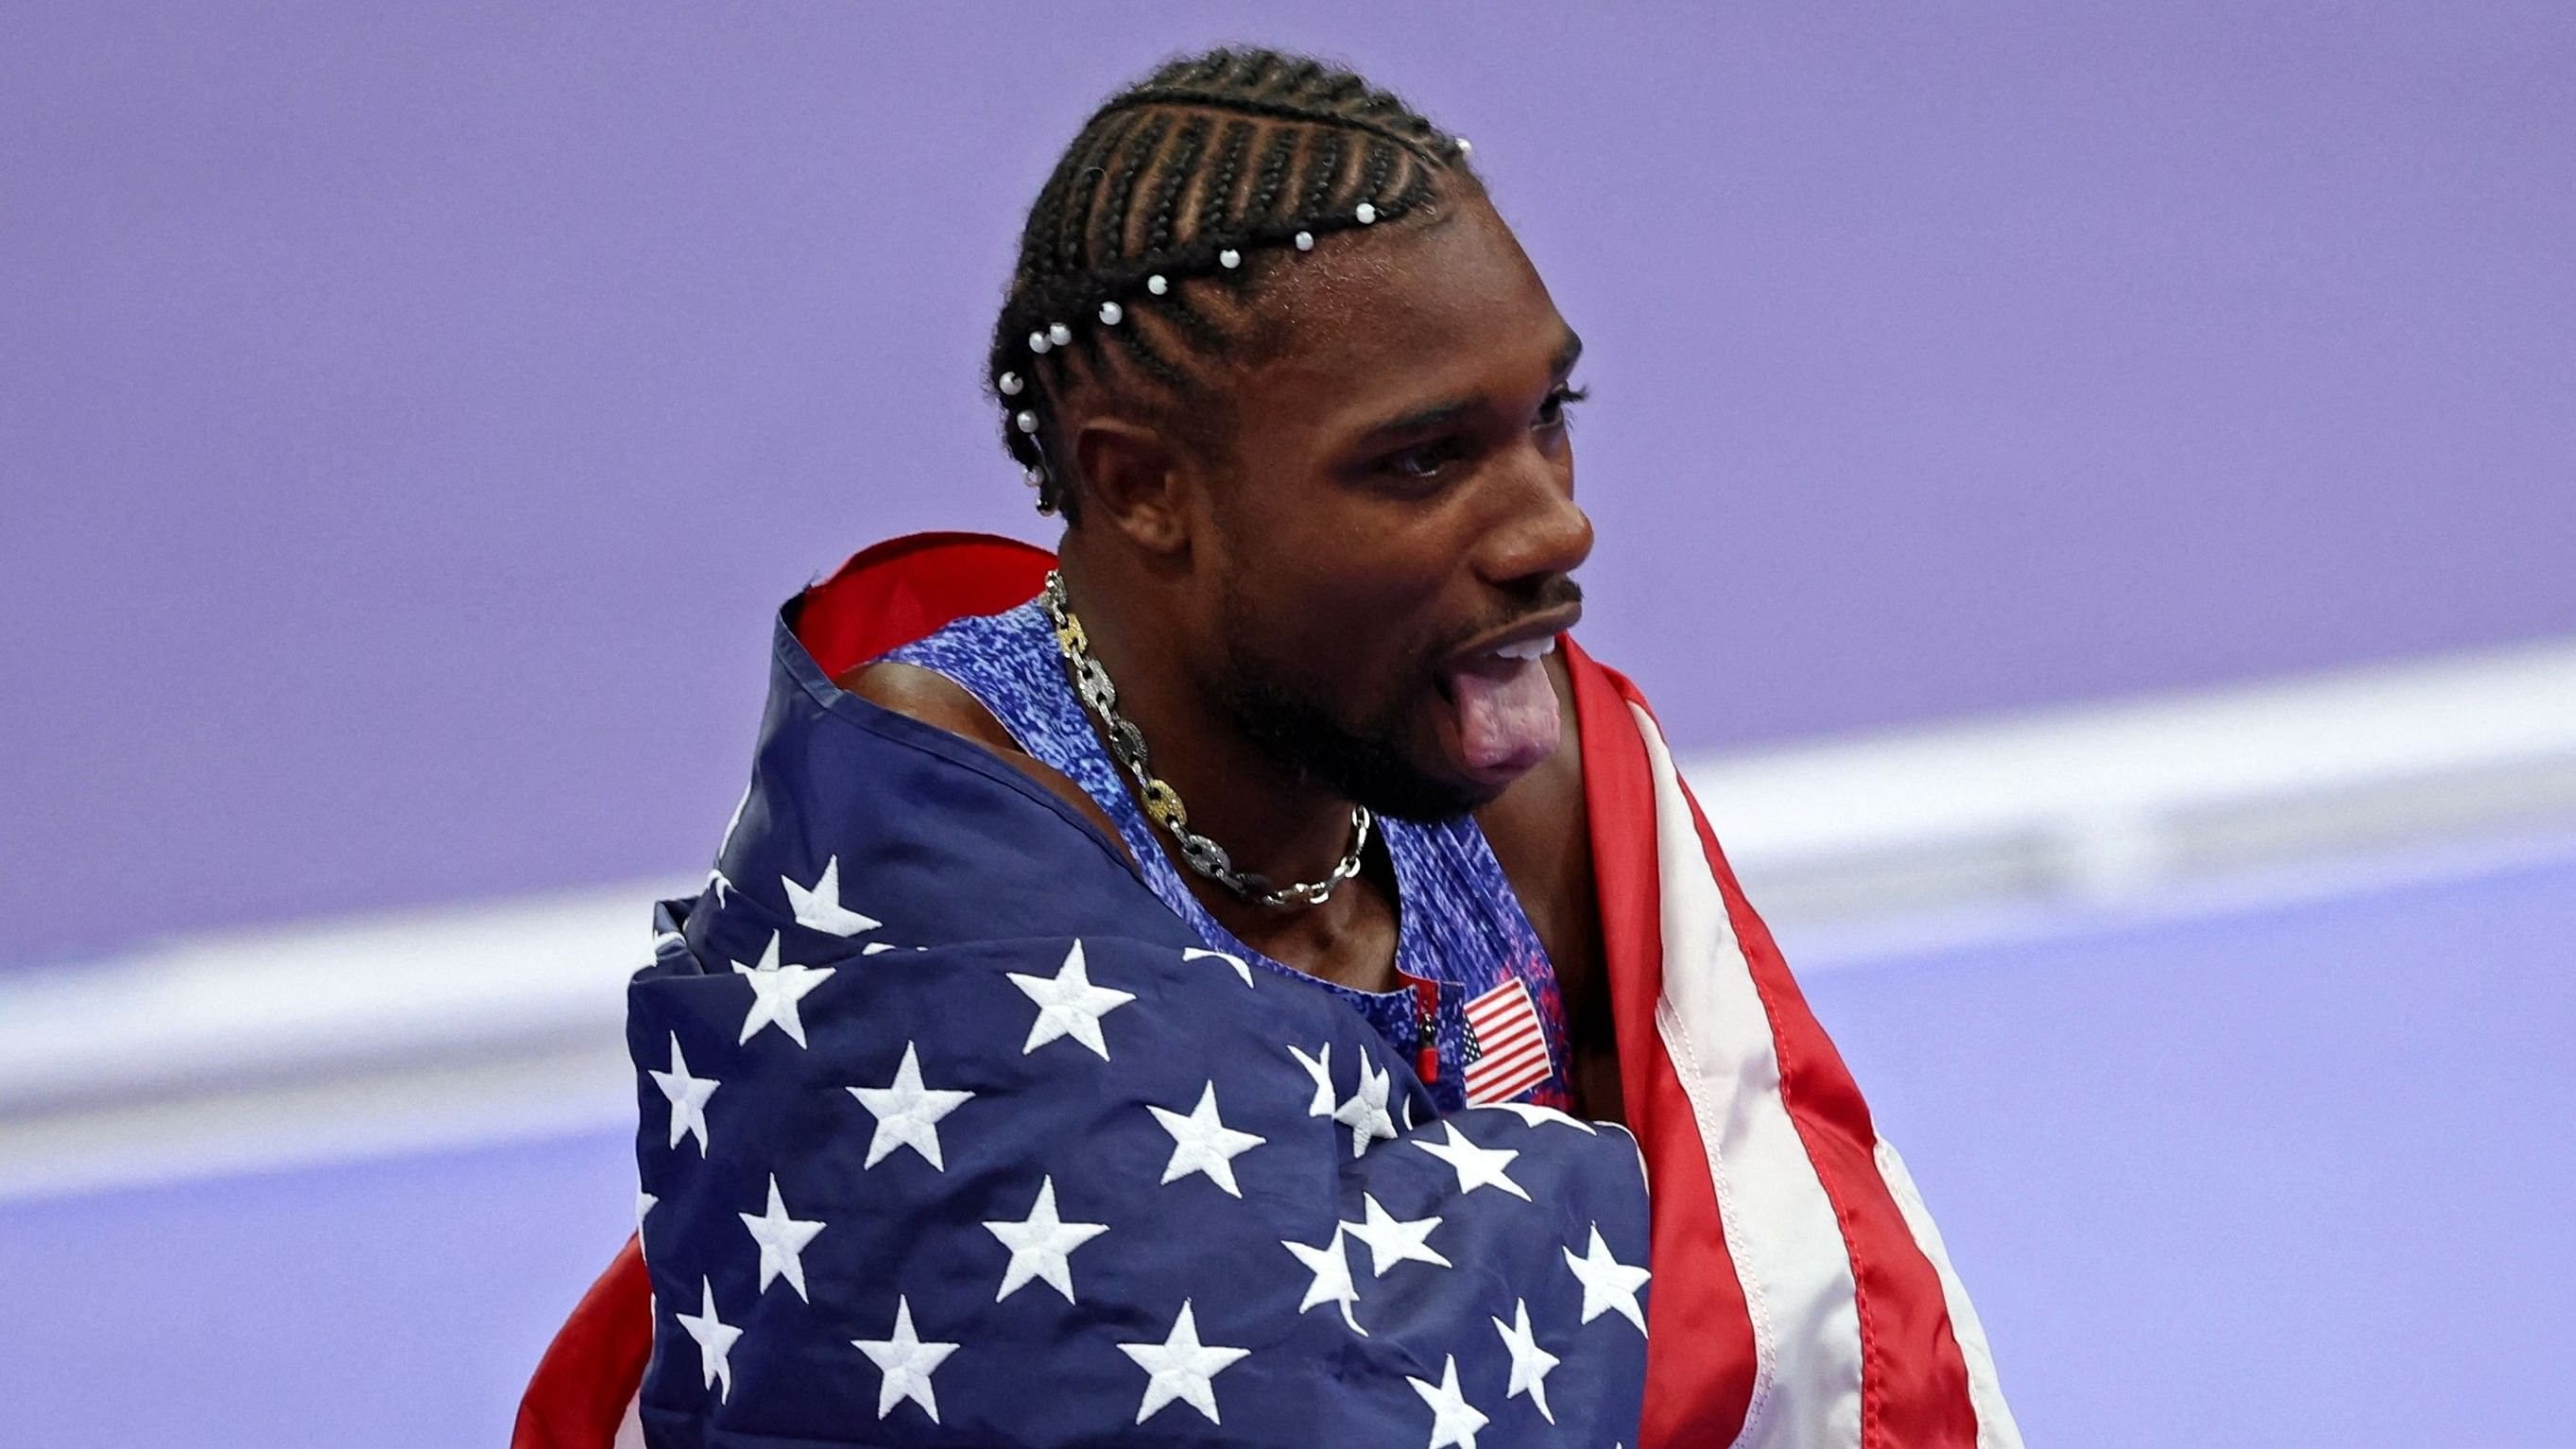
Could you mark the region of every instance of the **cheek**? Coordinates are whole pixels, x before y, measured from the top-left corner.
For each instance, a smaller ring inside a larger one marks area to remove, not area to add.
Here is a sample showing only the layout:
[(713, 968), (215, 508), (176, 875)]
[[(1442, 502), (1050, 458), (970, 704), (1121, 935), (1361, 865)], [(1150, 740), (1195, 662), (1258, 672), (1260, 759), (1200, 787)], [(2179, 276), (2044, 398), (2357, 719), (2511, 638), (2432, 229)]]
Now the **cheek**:
[(1410, 581), (1382, 563), (1345, 548), (1320, 551), (1308, 565), (1288, 571), (1274, 597), (1287, 603), (1282, 623), (1299, 657), (1328, 667), (1345, 690), (1367, 697), (1384, 693), (1395, 671), (1418, 672), (1426, 636), (1425, 620), (1439, 594), (1435, 585)]
[(1221, 567), (1237, 600), (1236, 623), (1256, 636), (1240, 642), (1328, 697), (1326, 706), (1346, 719), (1414, 707), (1427, 680), (1428, 655), (1437, 645), (1444, 593), (1459, 570), (1454, 540), (1441, 535), (1449, 521), (1326, 483), (1273, 477), (1221, 510)]

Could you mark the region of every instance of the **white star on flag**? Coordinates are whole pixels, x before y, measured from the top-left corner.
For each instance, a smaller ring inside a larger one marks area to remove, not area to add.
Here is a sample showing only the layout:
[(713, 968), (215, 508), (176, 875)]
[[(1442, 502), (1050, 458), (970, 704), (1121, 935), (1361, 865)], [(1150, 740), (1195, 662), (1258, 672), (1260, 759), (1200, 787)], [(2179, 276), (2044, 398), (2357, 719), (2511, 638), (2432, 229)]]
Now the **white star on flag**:
[(930, 1376), (960, 1344), (921, 1340), (917, 1335), (905, 1297), (899, 1296), (896, 1320), (888, 1339), (872, 1341), (852, 1340), (852, 1345), (862, 1351), (882, 1372), (877, 1411), (881, 1422), (898, 1405), (907, 1399), (918, 1404), (936, 1425), (940, 1417)]
[(1438, 1385), (1407, 1376), (1407, 1381), (1430, 1408), (1435, 1416), (1427, 1449), (1476, 1449), (1476, 1433), (1489, 1422), (1488, 1417), (1468, 1403), (1459, 1388), (1454, 1354), (1445, 1357), (1443, 1378)]
[(1420, 1137), (1412, 1139), (1412, 1145), (1444, 1161), (1455, 1171), (1461, 1196), (1481, 1187), (1495, 1187), (1530, 1202), (1530, 1194), (1507, 1175), (1506, 1169), (1519, 1153), (1512, 1150), (1482, 1148), (1460, 1133), (1452, 1120), (1439, 1124), (1447, 1135), (1446, 1144), (1442, 1145)]
[(1511, 1113), (1532, 1127), (1550, 1124), (1572, 1127), (1591, 1135), (1597, 1135), (1597, 1129), (1594, 1125), (1559, 1110), (1531, 1103), (1517, 1102), (1503, 1102), (1470, 1106), (1470, 1111), (1498, 1111)]
[(1090, 984), (1082, 942), (1076, 939), (1056, 977), (1008, 972), (1009, 979), (1040, 1008), (1023, 1047), (1024, 1056), (1053, 1040), (1069, 1036), (1106, 1061), (1111, 1057), (1100, 1030), (1101, 1016), (1136, 999), (1133, 994)]
[(1330, 1041), (1321, 1046), (1317, 1055), (1310, 1057), (1294, 1044), (1289, 1044), (1287, 1048), (1313, 1080), (1315, 1089), (1308, 1108), (1308, 1116), (1329, 1117), (1335, 1113), (1336, 1097), (1330, 1078)]
[(1501, 1337), (1511, 1360), (1509, 1381), (1506, 1398), (1527, 1394), (1542, 1417), (1553, 1425), (1553, 1415), (1545, 1396), (1545, 1377), (1561, 1360), (1539, 1347), (1530, 1324), (1525, 1300), (1515, 1300), (1515, 1320), (1509, 1324), (1498, 1318), (1489, 1319)]
[(1030, 1215), (1022, 1221), (988, 1221), (983, 1224), (1011, 1253), (995, 1301), (1001, 1301), (1033, 1279), (1043, 1281), (1058, 1291), (1069, 1304), (1076, 1301), (1069, 1270), (1069, 1254), (1109, 1228), (1104, 1224), (1063, 1221), (1059, 1215), (1050, 1175), (1043, 1179)]
[(828, 859), (814, 886), (806, 888), (784, 874), (780, 878), (795, 920), (800, 926), (844, 938), (873, 930), (882, 923), (843, 905), (836, 855)]
[(1234, 969), (1247, 987), (1253, 986), (1254, 982), (1250, 966), (1241, 958), (1225, 952), (1200, 948), (1183, 948), (1182, 959), (1186, 962), (1212, 958), (1224, 961)]
[(748, 980), (752, 993), (737, 1044), (747, 1043), (761, 1030), (774, 1024), (800, 1048), (807, 1045), (799, 1011), (799, 1001), (834, 974), (835, 968), (780, 963), (781, 933), (774, 931), (757, 964), (732, 963), (734, 971)]
[(1257, 1135), (1228, 1128), (1220, 1120), (1216, 1095), (1212, 1081), (1207, 1084), (1196, 1107), (1188, 1115), (1150, 1104), (1147, 1108), (1174, 1140), (1174, 1149), (1160, 1181), (1165, 1185), (1192, 1173), (1202, 1173), (1227, 1194), (1241, 1199), (1231, 1162), (1233, 1158), (1267, 1140)]
[(702, 1276), (702, 1302), (700, 1315), (676, 1313), (675, 1318), (696, 1343), (701, 1357), (702, 1387), (721, 1386), (719, 1399), (729, 1399), (730, 1381), (729, 1352), (742, 1333), (742, 1329), (723, 1323), (718, 1316), (709, 1281)]
[(799, 1297), (809, 1301), (800, 1253), (827, 1225), (820, 1220), (799, 1221), (789, 1215), (784, 1205), (775, 1174), (769, 1176), (767, 1208), (764, 1214), (737, 1213), (759, 1248), (759, 1289), (763, 1291), (776, 1279), (784, 1276)]
[(686, 1136), (696, 1135), (703, 1158), (709, 1147), (706, 1105), (721, 1084), (716, 1079), (695, 1077), (690, 1072), (674, 1032), (670, 1037), (672, 1067), (667, 1071), (648, 1069), (648, 1073), (670, 1104), (669, 1147), (675, 1149)]
[(1567, 1264), (1583, 1285), (1582, 1323), (1588, 1324), (1605, 1312), (1614, 1310), (1630, 1320), (1643, 1333), (1647, 1329), (1636, 1291), (1651, 1277), (1648, 1268), (1617, 1263), (1596, 1224), (1592, 1225), (1587, 1253), (1579, 1259), (1570, 1248), (1562, 1248)]
[(1387, 1109), (1392, 1072), (1378, 1071), (1367, 1055), (1363, 1052), (1359, 1073), (1360, 1080), (1353, 1096), (1334, 1112), (1335, 1119), (1353, 1130), (1353, 1157), (1362, 1155), (1371, 1141), (1378, 1139), (1393, 1140), (1397, 1134), (1393, 1119)]
[(1398, 1219), (1386, 1211), (1373, 1195), (1363, 1193), (1364, 1219), (1361, 1223), (1342, 1222), (1341, 1227), (1370, 1248), (1372, 1277), (1381, 1277), (1399, 1262), (1418, 1261), (1446, 1268), (1454, 1265), (1426, 1243), (1429, 1236), (1443, 1221), (1437, 1215), (1409, 1221)]
[(945, 1171), (936, 1124), (976, 1094), (970, 1091), (926, 1089), (920, 1074), (915, 1044), (909, 1041), (892, 1083), (882, 1088), (850, 1087), (848, 1092), (878, 1119), (863, 1166), (870, 1169), (898, 1147), (910, 1147), (938, 1170)]
[(1316, 1247), (1282, 1239), (1282, 1244), (1314, 1277), (1299, 1306), (1300, 1314), (1324, 1302), (1336, 1303), (1352, 1332), (1366, 1336), (1366, 1331), (1357, 1324), (1352, 1309), (1358, 1295), (1349, 1267), (1345, 1243), (1346, 1225), (1337, 1223), (1334, 1234), (1326, 1244)]
[(1150, 1375), (1135, 1421), (1139, 1424), (1176, 1399), (1198, 1410), (1211, 1424), (1222, 1424), (1212, 1387), (1212, 1377), (1248, 1354), (1249, 1349), (1202, 1344), (1198, 1336), (1191, 1303), (1185, 1299), (1167, 1339), (1161, 1343), (1123, 1343), (1117, 1346)]

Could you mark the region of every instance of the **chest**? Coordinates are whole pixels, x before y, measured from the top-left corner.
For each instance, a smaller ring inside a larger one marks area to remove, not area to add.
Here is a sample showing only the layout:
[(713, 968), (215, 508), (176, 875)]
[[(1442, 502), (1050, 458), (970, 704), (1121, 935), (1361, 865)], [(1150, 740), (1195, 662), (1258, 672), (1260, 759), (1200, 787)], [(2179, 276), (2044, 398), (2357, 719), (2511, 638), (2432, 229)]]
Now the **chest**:
[(1262, 969), (1298, 977), (1342, 998), (1414, 1064), (1443, 1112), (1475, 1102), (1522, 1100), (1558, 1107), (1567, 1104), (1567, 1049), (1563, 1000), (1547, 949), (1474, 817), (1435, 823), (1381, 821), (1373, 893), (1378, 905), (1317, 951), (1299, 945), (1292, 926), (1238, 931), (1209, 907), (1137, 801), (1064, 676), (1045, 617), (1033, 605), (1001, 615), (964, 620), (889, 657), (944, 674), (976, 697), (1029, 755), (1076, 782), (1115, 825), (1147, 886), (1216, 951)]

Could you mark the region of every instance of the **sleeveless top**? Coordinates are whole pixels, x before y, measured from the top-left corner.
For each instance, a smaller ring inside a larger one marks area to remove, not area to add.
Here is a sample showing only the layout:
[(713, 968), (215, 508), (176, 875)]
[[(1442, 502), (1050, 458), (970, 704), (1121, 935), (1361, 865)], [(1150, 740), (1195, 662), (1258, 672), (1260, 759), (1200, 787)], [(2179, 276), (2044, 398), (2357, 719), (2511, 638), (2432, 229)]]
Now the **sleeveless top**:
[(960, 618), (930, 636), (881, 657), (940, 673), (973, 695), (1029, 755), (1074, 780), (1114, 823), (1148, 887), (1213, 949), (1313, 984), (1349, 1003), (1400, 1052), (1411, 1054), (1432, 1098), (1444, 1113), (1472, 1103), (1519, 1101), (1562, 1109), (1568, 1105), (1562, 1003), (1552, 964), (1473, 817), (1430, 825), (1379, 818), (1377, 835), (1388, 855), (1397, 887), (1398, 938), (1395, 964), (1405, 984), (1389, 992), (1366, 992), (1317, 978), (1256, 952), (1218, 922), (1190, 891), (1073, 689), (1042, 603), (1033, 601), (1001, 614)]

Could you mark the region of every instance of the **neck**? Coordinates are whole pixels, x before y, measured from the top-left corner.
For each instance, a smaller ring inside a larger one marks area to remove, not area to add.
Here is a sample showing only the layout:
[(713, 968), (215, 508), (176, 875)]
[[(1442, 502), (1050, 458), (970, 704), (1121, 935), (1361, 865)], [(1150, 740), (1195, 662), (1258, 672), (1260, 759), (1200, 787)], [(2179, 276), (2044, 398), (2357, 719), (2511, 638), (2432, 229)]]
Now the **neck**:
[[(1181, 796), (1191, 829), (1224, 847), (1239, 874), (1260, 873), (1277, 885), (1317, 881), (1329, 875), (1350, 850), (1353, 803), (1279, 763), (1243, 734), (1229, 713), (1200, 686), (1173, 633), (1157, 626), (1161, 610), (1119, 607), (1118, 600), (1143, 598), (1146, 580), (1118, 578), (1112, 569), (1093, 568), (1068, 548), (1061, 563), (1071, 610), (1083, 623), (1091, 653), (1117, 687), (1118, 711), (1137, 727), (1147, 744), (1149, 768)], [(1191, 877), (1193, 884), (1225, 894), (1222, 887)]]

